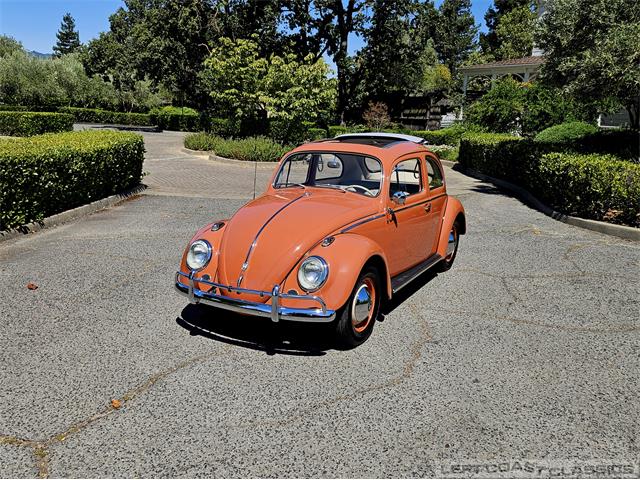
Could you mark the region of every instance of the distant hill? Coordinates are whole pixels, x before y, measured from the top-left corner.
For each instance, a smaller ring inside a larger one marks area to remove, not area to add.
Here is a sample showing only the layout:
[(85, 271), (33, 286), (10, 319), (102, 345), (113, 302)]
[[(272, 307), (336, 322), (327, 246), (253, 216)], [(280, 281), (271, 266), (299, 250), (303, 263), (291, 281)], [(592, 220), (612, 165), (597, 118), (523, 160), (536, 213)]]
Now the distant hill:
[(35, 51), (29, 51), (26, 53), (28, 53), (33, 56), (39, 58), (51, 58), (52, 56), (52, 54), (47, 54)]

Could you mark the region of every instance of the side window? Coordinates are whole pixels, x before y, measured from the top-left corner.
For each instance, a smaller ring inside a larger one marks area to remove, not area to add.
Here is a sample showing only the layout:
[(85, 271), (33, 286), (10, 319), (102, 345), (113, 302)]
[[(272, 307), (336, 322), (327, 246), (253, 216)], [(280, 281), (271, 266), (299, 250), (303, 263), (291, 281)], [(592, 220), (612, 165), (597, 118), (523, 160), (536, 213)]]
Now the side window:
[(396, 165), (391, 173), (390, 182), (390, 196), (392, 196), (398, 192), (405, 192), (411, 195), (421, 191), (422, 180), (421, 163), (419, 159), (411, 159), (400, 162)]
[(315, 175), (315, 181), (321, 181), (327, 179), (336, 179), (341, 177), (343, 172), (343, 162), (339, 157), (333, 154), (320, 154), (317, 163)]
[(431, 158), (427, 157), (426, 159), (428, 172), (429, 185), (430, 189), (434, 189), (443, 186), (443, 178), (442, 173), (439, 167)]

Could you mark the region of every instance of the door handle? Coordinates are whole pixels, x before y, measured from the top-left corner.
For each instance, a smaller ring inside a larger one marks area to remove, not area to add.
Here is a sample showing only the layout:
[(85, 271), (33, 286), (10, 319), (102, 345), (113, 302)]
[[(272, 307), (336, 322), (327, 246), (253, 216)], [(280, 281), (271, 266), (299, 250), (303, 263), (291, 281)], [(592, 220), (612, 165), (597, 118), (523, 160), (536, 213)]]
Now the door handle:
[(427, 203), (424, 207), (425, 212), (430, 212), (432, 207), (432, 204), (431, 203)]

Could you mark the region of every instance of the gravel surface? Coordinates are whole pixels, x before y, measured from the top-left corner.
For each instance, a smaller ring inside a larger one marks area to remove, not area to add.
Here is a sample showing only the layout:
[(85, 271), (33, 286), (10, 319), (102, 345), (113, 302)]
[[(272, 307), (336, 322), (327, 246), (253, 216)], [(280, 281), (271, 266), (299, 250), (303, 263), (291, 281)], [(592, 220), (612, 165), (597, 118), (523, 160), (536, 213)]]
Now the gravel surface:
[[(217, 163), (181, 152), (183, 133), (146, 133), (145, 194), (81, 220), (0, 244), (0, 362), (0, 476), (105, 477), (264, 477), (567, 476), (599, 468), (600, 476), (640, 476), (640, 245), (556, 222), (489, 185), (446, 169), (449, 191), (461, 198), (467, 211), (468, 234), (462, 238), (455, 266), (447, 273), (422, 277), (388, 308), (367, 343), (350, 352), (336, 351), (324, 327), (278, 324), (188, 305), (173, 289), (173, 276), (186, 240), (204, 223), (230, 215), (253, 194), (253, 167)], [(264, 188), (271, 172), (259, 170), (258, 187)], [(38, 290), (26, 289), (34, 281)]]

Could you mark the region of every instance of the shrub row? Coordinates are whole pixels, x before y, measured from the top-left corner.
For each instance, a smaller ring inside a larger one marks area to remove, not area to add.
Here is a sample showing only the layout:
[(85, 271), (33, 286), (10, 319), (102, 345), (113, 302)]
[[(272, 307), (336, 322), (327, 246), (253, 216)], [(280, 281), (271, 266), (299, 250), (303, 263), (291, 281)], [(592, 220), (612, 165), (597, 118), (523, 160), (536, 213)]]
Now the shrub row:
[(424, 131), (419, 131), (411, 132), (415, 135), (423, 138), (431, 145), (443, 145), (458, 146), (461, 138), (468, 133), (479, 133), (484, 131), (480, 126), (458, 123), (440, 130)]
[(197, 133), (186, 136), (184, 143), (185, 147), (195, 150), (211, 151), (220, 156), (239, 160), (265, 162), (277, 162), (287, 151), (291, 149), (291, 146), (284, 146), (266, 137), (249, 137), (241, 139), (225, 139), (214, 135), (203, 133)]
[(67, 114), (46, 112), (1, 111), (0, 112), (0, 135), (15, 136), (29, 136), (52, 132), (58, 132), (71, 131), (73, 128), (73, 117)]
[(624, 129), (601, 130), (590, 124), (582, 122), (568, 122), (545, 129), (534, 138), (535, 143), (551, 151), (572, 151), (580, 153), (596, 153), (613, 154), (634, 161), (640, 161), (640, 134), (636, 131)]
[(16, 227), (77, 206), (100, 199), (137, 185), (141, 179), (144, 154), (144, 143), (140, 134), (106, 131), (84, 131), (44, 135), (26, 138), (0, 140), (0, 230)]
[(533, 141), (504, 134), (470, 134), (461, 139), (459, 157), (460, 164), (489, 175), (519, 184), (533, 193), (544, 202), (556, 209), (571, 215), (640, 227), (640, 165), (612, 155), (594, 154), (583, 154), (572, 152), (549, 152), (547, 146), (542, 146)]
[(167, 106), (160, 109), (154, 109), (150, 111), (149, 115), (151, 122), (163, 130), (184, 131), (191, 132), (206, 128), (206, 119), (199, 114), (196, 110), (186, 107), (179, 107)]
[(137, 113), (116, 112), (98, 109), (71, 107), (61, 107), (58, 111), (73, 115), (76, 122), (99, 123), (124, 125), (147, 126), (153, 124), (149, 114)]

